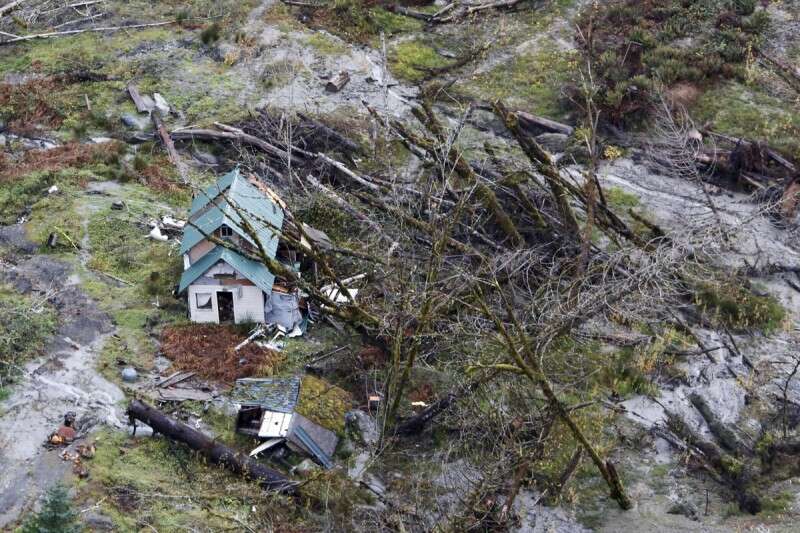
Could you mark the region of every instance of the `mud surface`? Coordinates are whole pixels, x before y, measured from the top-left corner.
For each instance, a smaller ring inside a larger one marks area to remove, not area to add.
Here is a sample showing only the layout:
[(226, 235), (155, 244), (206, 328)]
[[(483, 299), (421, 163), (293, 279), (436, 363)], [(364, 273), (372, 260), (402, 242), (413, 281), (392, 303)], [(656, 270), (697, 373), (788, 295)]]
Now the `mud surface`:
[[(74, 411), (85, 429), (101, 423), (122, 428), (120, 403), (124, 396), (119, 388), (102, 377), (95, 370), (96, 358), (105, 338), (114, 330), (110, 320), (78, 286), (79, 278), (72, 274), (72, 266), (42, 254), (21, 259), (15, 264), (3, 263), (0, 267), (0, 278), (22, 294), (46, 295), (58, 313), (59, 323), (58, 330), (42, 357), (25, 365), (23, 377), (13, 386), (10, 397), (0, 404), (0, 489), (0, 529), (14, 522), (21, 511), (35, 500), (43, 490), (64, 477), (72, 464), (59, 458), (60, 450), (48, 450), (43, 445), (50, 434), (60, 426), (67, 411)], [(20, 239), (20, 229), (4, 228), (0, 235), (15, 234), (17, 249), (27, 250), (31, 247)]]

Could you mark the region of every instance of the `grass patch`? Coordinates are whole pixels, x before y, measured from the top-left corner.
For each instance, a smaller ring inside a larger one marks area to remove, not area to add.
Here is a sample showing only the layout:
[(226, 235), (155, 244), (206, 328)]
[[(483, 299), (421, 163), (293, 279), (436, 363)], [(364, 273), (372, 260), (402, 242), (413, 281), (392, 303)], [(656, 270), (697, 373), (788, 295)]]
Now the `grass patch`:
[(782, 305), (772, 296), (761, 296), (746, 288), (743, 283), (735, 279), (702, 283), (695, 292), (695, 304), (715, 323), (737, 330), (757, 329), (769, 334), (780, 328), (786, 316), (786, 312)]
[(705, 92), (691, 109), (698, 122), (712, 124), (715, 130), (732, 136), (749, 138), (763, 141), (773, 147), (791, 154), (795, 157), (800, 157), (800, 112), (794, 107), (779, 99), (764, 93), (757, 87), (751, 86), (736, 82), (731, 82)]
[(342, 43), (322, 33), (317, 32), (311, 35), (308, 39), (307, 43), (323, 55), (334, 55), (345, 54), (347, 51), (347, 47)]
[(603, 191), (604, 196), (608, 204), (613, 210), (623, 212), (635, 207), (639, 206), (640, 202), (639, 197), (635, 194), (627, 192), (626, 190), (620, 187), (613, 186), (605, 189)]
[(115, 211), (108, 209), (96, 213), (90, 218), (88, 230), (92, 256), (89, 262), (91, 268), (113, 275), (134, 284), (148, 296), (167, 296), (171, 294), (173, 285), (183, 269), (180, 260), (169, 242), (159, 242), (146, 239), (147, 229), (141, 226), (129, 211)]
[[(84, 232), (80, 218), (76, 211), (76, 204), (73, 194), (61, 192), (63, 193), (46, 196), (33, 205), (31, 215), (25, 226), (27, 237), (31, 242), (38, 244), (43, 252), (58, 251), (75, 252), (80, 247)], [(56, 242), (54, 248), (49, 248), (45, 245), (51, 233), (56, 234)]]
[(89, 480), (78, 482), (78, 499), (84, 503), (99, 502), (99, 512), (113, 519), (116, 531), (137, 531), (151, 528), (161, 531), (199, 530), (208, 531), (241, 530), (243, 523), (250, 529), (259, 531), (291, 525), (296, 527), (303, 522), (292, 504), (284, 498), (259, 489), (256, 485), (230, 473), (225, 469), (209, 464), (182, 445), (163, 438), (148, 437), (133, 439), (120, 432), (104, 430), (96, 434), (97, 451), (95, 457), (85, 463), (91, 474)]
[(30, 359), (38, 355), (47, 341), (54, 334), (57, 324), (55, 311), (44, 302), (18, 294), (0, 285), (0, 391), (17, 376), (21, 366)]
[(766, 497), (761, 500), (762, 508), (760, 515), (768, 517), (777, 517), (785, 514), (791, 511), (795, 498), (791, 492), (785, 491), (773, 496)]

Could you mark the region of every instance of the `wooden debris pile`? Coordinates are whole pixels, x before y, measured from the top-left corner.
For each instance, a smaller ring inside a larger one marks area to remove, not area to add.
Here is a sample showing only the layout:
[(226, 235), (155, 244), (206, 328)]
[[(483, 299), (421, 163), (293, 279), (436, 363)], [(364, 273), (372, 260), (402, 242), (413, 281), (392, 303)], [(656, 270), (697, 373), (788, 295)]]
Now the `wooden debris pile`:
[(785, 219), (791, 219), (796, 215), (800, 201), (800, 165), (790, 157), (786, 157), (764, 143), (750, 139), (738, 138), (720, 134), (709, 130), (705, 133), (716, 141), (716, 148), (712, 151), (706, 150), (698, 159), (699, 165), (706, 171), (711, 173), (717, 178), (716, 183), (729, 189), (758, 192), (762, 199), (778, 205), (780, 213)]

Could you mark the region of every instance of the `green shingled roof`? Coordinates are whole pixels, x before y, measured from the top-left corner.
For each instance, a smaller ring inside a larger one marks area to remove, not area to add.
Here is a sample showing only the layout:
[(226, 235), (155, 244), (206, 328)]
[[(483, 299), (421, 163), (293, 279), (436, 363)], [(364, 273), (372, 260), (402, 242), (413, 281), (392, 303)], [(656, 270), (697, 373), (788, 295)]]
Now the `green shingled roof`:
[(271, 292), (275, 277), (266, 266), (259, 262), (247, 258), (233, 251), (222, 246), (217, 246), (184, 271), (180, 279), (179, 292), (183, 292), (190, 285), (204, 274), (219, 261), (224, 261), (266, 293)]
[[(181, 253), (185, 253), (224, 224), (250, 243), (257, 244), (241, 227), (243, 217), (254, 229), (258, 239), (269, 257), (275, 257), (278, 243), (277, 231), (282, 227), (284, 213), (282, 209), (269, 197), (253, 185), (235, 169), (218, 180), (216, 184), (197, 195), (192, 202), (190, 223), (186, 225), (181, 246)], [(225, 191), (225, 196), (211, 203)]]

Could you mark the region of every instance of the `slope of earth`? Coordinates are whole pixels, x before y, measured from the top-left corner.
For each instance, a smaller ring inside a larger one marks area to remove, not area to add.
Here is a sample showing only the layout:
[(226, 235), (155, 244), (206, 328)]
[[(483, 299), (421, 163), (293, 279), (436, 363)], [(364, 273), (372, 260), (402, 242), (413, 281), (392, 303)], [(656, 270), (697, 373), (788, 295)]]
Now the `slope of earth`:
[[(41, 356), (28, 362), (0, 406), (0, 528), (13, 525), (52, 481), (66, 479), (93, 530), (347, 530), (352, 522), (381, 529), (401, 528), (392, 500), (424, 529), (444, 525), (482, 481), (479, 449), (459, 456), (447, 439), (463, 430), (445, 425), (393, 449), (362, 446), (348, 434), (337, 455), (357, 484), (338, 471), (314, 476), (301, 503), (265, 494), (222, 470), (208, 466), (166, 438), (128, 437), (124, 429), (124, 401), (146, 391), (121, 383), (120, 368), (133, 365), (148, 381), (167, 371), (169, 362), (158, 356), (158, 334), (165, 325), (185, 323), (185, 304), (170, 294), (181, 267), (174, 240), (164, 243), (146, 239), (151, 219), (184, 215), (192, 192), (235, 164), (250, 163), (245, 150), (196, 141), (179, 148), (190, 164), (188, 185), (183, 183), (156, 141), (148, 117), (137, 113), (126, 89), (133, 82), (142, 94), (160, 93), (171, 107), (164, 119), (169, 130), (239, 123), (265, 108), (309, 114), (360, 141), (378, 139), (365, 103), (380, 114), (407, 119), (423, 89), (437, 93), (436, 108), (458, 125), (466, 102), (477, 106), (459, 140), (466, 154), (483, 154), (485, 141), (505, 146), (509, 137), (485, 106), (499, 98), (515, 109), (574, 124), (580, 115), (572, 98), (581, 56), (575, 41), (575, 18), (590, 2), (565, 0), (523, 3), (518, 10), (491, 9), (449, 24), (428, 24), (386, 7), (348, 0), (320, 6), (264, 1), (124, 2), (109, 0), (87, 17), (43, 21), (27, 12), (0, 19), (3, 31), (35, 33), (58, 27), (84, 30), (98, 25), (167, 24), (118, 32), (87, 32), (0, 46), (0, 115), (5, 152), (0, 163), (0, 277), (20, 293), (46, 296), (58, 313), (60, 326)], [(746, 194), (714, 195), (718, 215), (710, 211), (697, 185), (651, 171), (646, 154), (633, 150), (603, 163), (598, 178), (622, 212), (631, 207), (676, 235), (689, 225), (727, 228), (735, 237), (723, 254), (711, 254), (719, 265), (746, 271), (757, 290), (776, 299), (787, 315), (770, 331), (735, 331), (725, 336), (714, 326), (696, 330), (703, 343), (718, 348), (711, 355), (690, 353), (674, 364), (677, 374), (648, 382), (647, 394), (629, 392), (609, 410), (608, 427), (597, 438), (619, 444), (612, 454), (636, 504), (632, 511), (620, 512), (586, 460), (578, 466), (570, 489), (553, 503), (531, 484), (514, 502), (520, 531), (658, 531), (671, 530), (722, 531), (762, 527), (790, 532), (800, 508), (792, 477), (759, 486), (766, 508), (757, 516), (741, 515), (727, 490), (687, 466), (687, 458), (655, 433), (668, 412), (680, 414), (705, 438), (713, 433), (691, 401), (696, 393), (724, 423), (739, 426), (754, 449), (768, 399), (785, 393), (794, 405), (800, 404), (800, 383), (784, 379), (796, 350), (800, 300), (785, 278), (768, 267), (800, 263), (797, 235), (776, 227)], [(798, 108), (785, 105), (789, 91), (767, 70), (753, 64), (750, 80), (729, 80), (705, 88), (688, 106), (698, 121), (711, 123), (724, 134), (757, 137), (787, 150), (797, 146)], [(336, 384), (363, 397), (375, 365), (357, 338), (328, 325), (313, 328), (306, 339), (288, 341), (280, 373), (300, 372), (313, 356), (344, 345), (363, 381), (351, 372), (335, 376)], [(40, 446), (69, 409), (106, 427), (90, 434), (99, 449), (85, 480), (70, 475), (70, 463)], [(284, 197), (298, 200), (297, 213), (325, 224), (337, 243), (349, 244), (361, 228), (318, 198), (303, 200), (302, 181), (275, 184)], [(253, 443), (234, 434), (228, 403), (222, 399), (208, 404), (186, 402), (174, 412), (199, 428), (246, 452)], [(359, 168), (413, 176), (426, 167), (400, 147), (389, 154), (375, 150), (354, 159)], [(773, 3), (773, 49), (797, 59), (797, 3)], [(428, 363), (414, 377), (413, 390), (423, 404), (448, 384), (447, 366)], [(562, 160), (581, 159), (579, 150), (563, 151), (583, 141), (576, 135), (553, 142)], [(326, 82), (343, 70), (351, 78), (341, 91), (326, 91)], [(481, 396), (477, 409), (495, 405), (499, 397)], [(418, 14), (433, 15), (445, 5), (420, 6)], [(579, 177), (586, 167), (575, 163), (572, 174)], [(55, 247), (45, 246), (50, 234), (58, 235)]]

